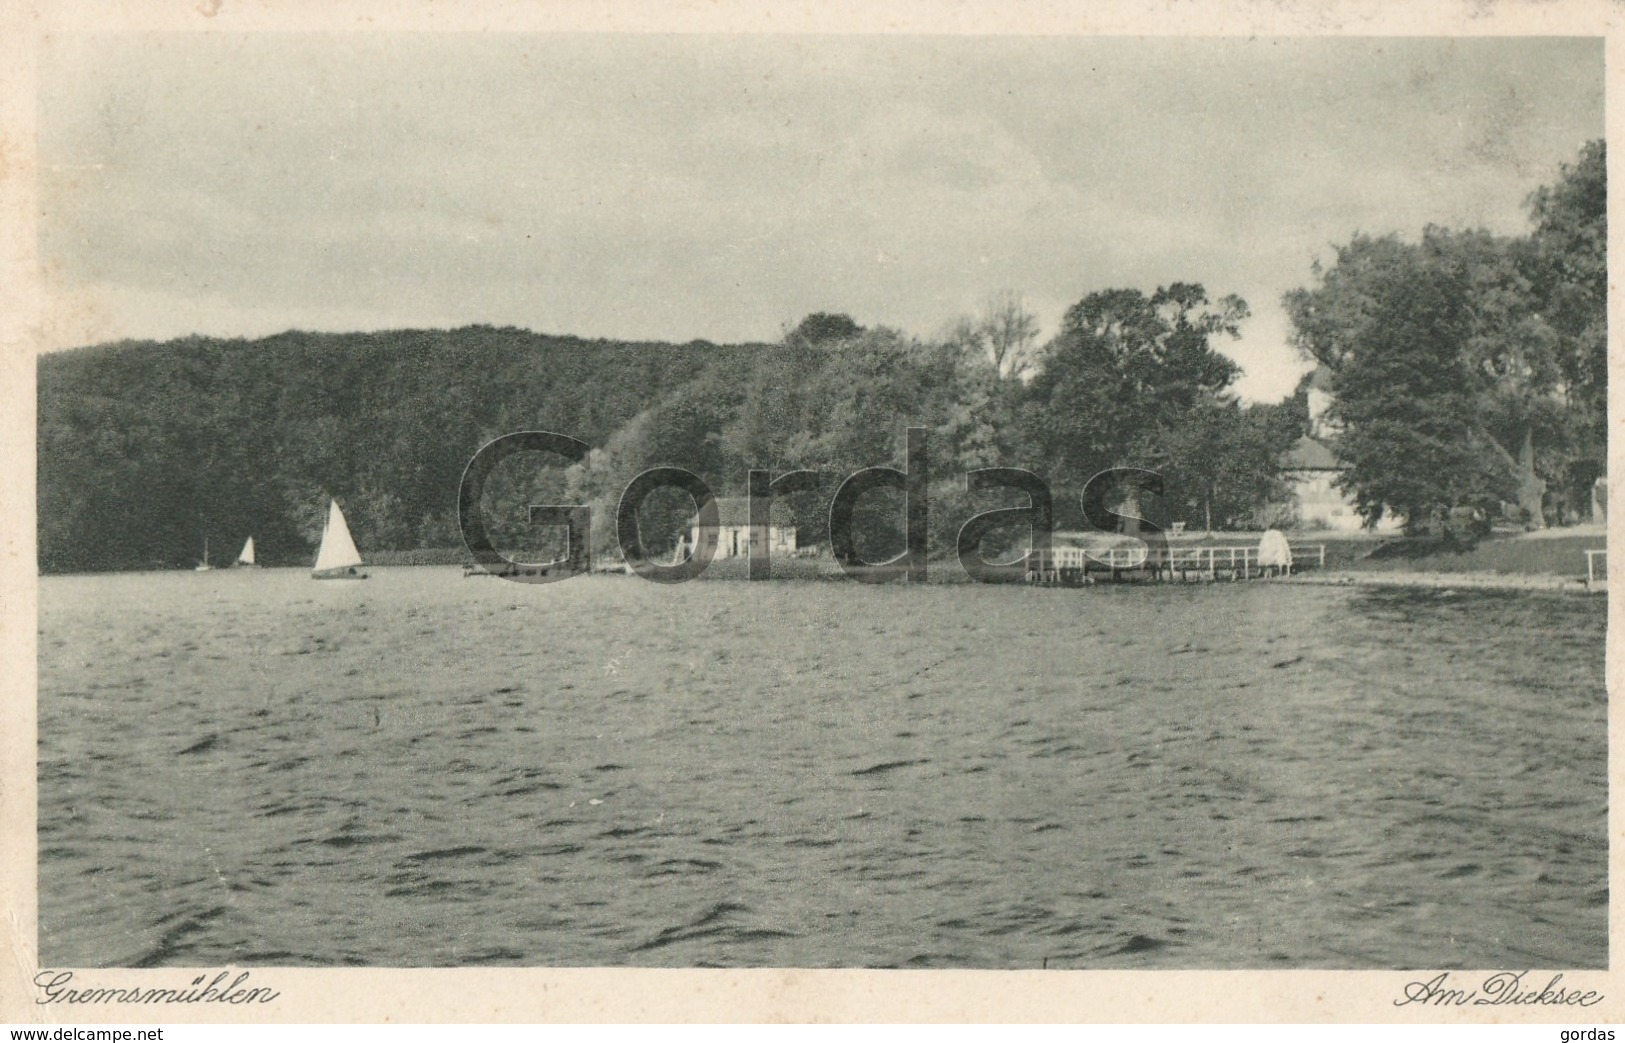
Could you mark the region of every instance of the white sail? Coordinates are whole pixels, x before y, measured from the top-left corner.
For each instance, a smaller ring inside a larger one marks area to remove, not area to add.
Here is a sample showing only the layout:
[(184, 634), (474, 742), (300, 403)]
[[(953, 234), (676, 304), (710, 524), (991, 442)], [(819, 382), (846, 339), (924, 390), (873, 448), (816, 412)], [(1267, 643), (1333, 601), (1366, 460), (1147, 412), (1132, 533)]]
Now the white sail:
[(362, 565), (362, 559), (351, 535), (344, 517), (336, 501), (330, 501), (330, 509), (314, 568), (317, 573), (335, 569), (340, 569)]
[(252, 535), (248, 538), (237, 559), (237, 563), (241, 565), (252, 565), (256, 564), (254, 542)]

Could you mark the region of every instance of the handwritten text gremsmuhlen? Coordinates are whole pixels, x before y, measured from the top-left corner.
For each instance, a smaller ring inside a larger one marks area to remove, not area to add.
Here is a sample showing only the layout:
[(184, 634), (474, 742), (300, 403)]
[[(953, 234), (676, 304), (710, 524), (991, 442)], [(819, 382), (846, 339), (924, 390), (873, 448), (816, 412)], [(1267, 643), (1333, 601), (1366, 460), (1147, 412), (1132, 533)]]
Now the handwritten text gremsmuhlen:
[(143, 987), (72, 987), (74, 971), (42, 971), (34, 976), (34, 984), (44, 995), (35, 1001), (39, 1005), (58, 1003), (69, 1004), (123, 1003), (130, 1004), (228, 1004), (269, 1003), (281, 996), (279, 991), (264, 986), (244, 987), (252, 972), (241, 971), (225, 985), (232, 972), (218, 972), (211, 981), (207, 975), (198, 976), (186, 987), (178, 989)]

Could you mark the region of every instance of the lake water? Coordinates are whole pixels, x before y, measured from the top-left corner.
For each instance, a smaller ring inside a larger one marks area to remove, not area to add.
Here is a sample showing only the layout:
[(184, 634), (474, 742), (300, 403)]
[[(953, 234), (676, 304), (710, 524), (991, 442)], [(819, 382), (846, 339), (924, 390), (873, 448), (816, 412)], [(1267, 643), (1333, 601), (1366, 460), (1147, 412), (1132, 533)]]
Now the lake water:
[(1089, 589), (715, 582), (660, 586), (629, 577), (584, 577), (538, 587), (403, 567), (359, 583), (313, 583), (303, 570), (50, 577), (40, 581), (40, 942), (45, 966), (262, 965), (581, 965), (1039, 968), (1602, 967), (1608, 963), (1604, 599), (1527, 593), (1390, 591), (1257, 583)]

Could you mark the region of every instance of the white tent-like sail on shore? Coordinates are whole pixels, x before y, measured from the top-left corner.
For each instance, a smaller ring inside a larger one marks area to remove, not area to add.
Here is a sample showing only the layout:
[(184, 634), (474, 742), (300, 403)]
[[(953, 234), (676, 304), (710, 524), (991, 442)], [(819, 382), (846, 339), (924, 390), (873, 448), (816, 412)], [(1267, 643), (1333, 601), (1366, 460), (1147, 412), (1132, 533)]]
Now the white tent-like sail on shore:
[(330, 501), (330, 507), (316, 561), (313, 568), (313, 577), (318, 579), (339, 578), (366, 578), (366, 574), (357, 570), (362, 563), (362, 559), (348, 528), (345, 518), (336, 501)]
[(1262, 568), (1274, 568), (1278, 574), (1289, 572), (1293, 563), (1293, 559), (1289, 544), (1282, 532), (1271, 528), (1264, 533), (1257, 551), (1258, 565)]
[(256, 565), (255, 554), (254, 540), (252, 536), (249, 536), (236, 561), (236, 565), (240, 567), (252, 567)]

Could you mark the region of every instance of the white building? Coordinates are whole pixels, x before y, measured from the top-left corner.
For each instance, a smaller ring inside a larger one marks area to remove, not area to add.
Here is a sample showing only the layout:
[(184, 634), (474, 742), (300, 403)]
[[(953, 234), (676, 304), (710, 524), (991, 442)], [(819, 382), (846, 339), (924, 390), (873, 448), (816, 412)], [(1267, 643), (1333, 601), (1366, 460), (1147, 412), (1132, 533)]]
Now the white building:
[(776, 500), (770, 505), (770, 525), (752, 527), (749, 523), (748, 511), (749, 499), (742, 497), (716, 498), (717, 521), (714, 526), (702, 524), (702, 513), (697, 513), (690, 519), (688, 539), (690, 547), (709, 547), (713, 559), (748, 556), (752, 544), (765, 546), (770, 554), (777, 556), (793, 554), (797, 548), (795, 526), (788, 521), (788, 509)]
[(1358, 531), (1364, 527), (1364, 521), (1357, 511), (1353, 499), (1336, 486), (1336, 479), (1346, 470), (1326, 445), (1306, 435), (1301, 438), (1284, 460), (1283, 477), (1292, 484), (1295, 496), (1294, 511), (1296, 528), (1340, 531)]
[[(1327, 443), (1336, 438), (1337, 428), (1325, 414), (1332, 402), (1330, 372), (1320, 366), (1311, 377), (1307, 389), (1309, 433), (1301, 437), (1283, 461), (1283, 476), (1292, 484), (1295, 496), (1294, 525), (1299, 528), (1351, 532), (1365, 528), (1364, 520), (1357, 510), (1353, 498), (1338, 488), (1336, 481), (1346, 469)], [(1401, 527), (1398, 520), (1385, 512), (1373, 530), (1382, 533), (1397, 532)]]

